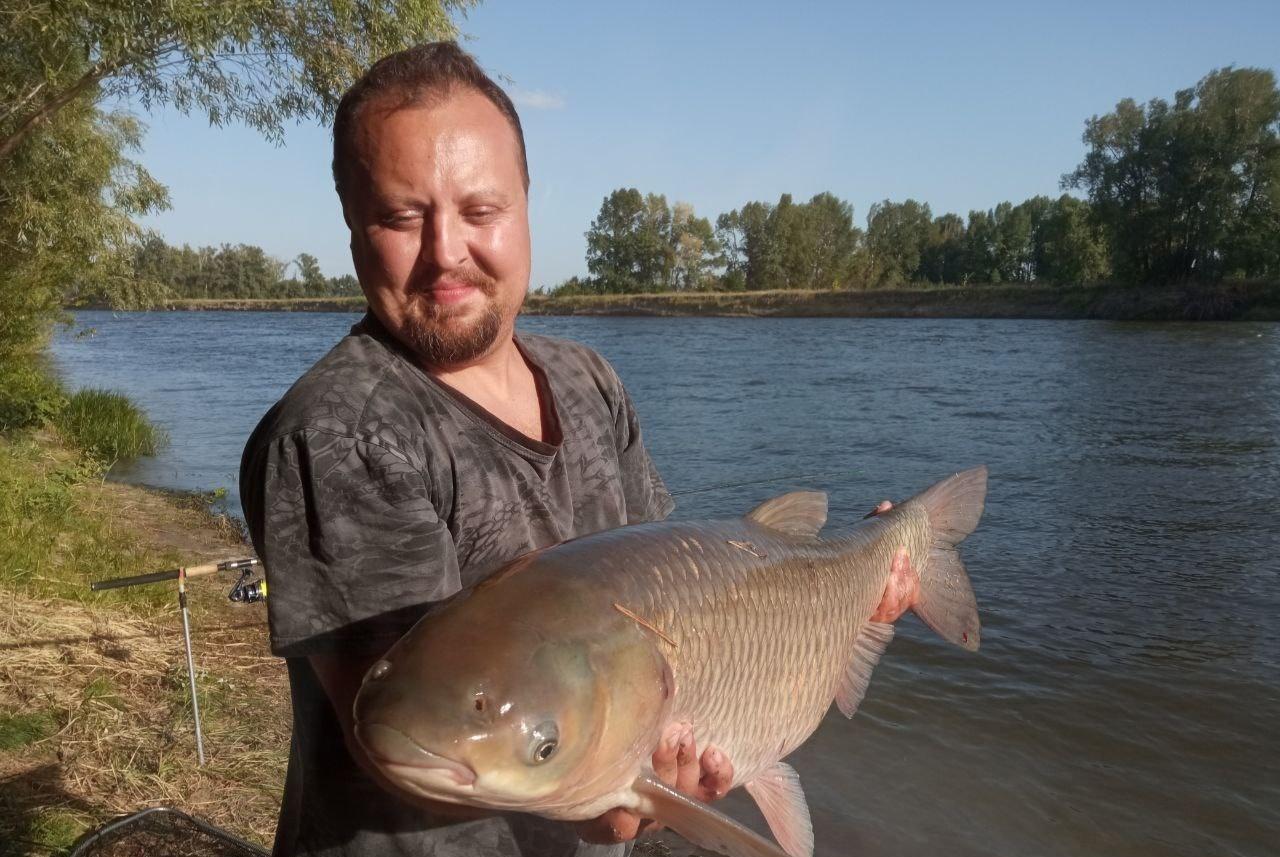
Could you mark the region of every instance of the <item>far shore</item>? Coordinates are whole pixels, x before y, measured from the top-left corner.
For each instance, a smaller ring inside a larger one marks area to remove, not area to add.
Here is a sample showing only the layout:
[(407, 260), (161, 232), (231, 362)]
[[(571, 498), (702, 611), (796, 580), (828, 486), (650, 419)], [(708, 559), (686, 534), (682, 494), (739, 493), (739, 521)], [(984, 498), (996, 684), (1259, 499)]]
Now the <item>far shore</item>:
[[(1189, 320), (1280, 320), (1280, 283), (1240, 282), (1223, 284), (1156, 287), (1117, 286), (1057, 287), (1019, 284), (926, 287), (862, 290), (784, 290), (753, 292), (687, 292), (561, 296), (530, 293), (523, 310), (528, 315), (566, 315), (772, 317), (1020, 318), (1032, 319)], [(243, 299), (171, 299), (157, 309), (180, 311), (212, 311), (363, 312), (366, 305), (363, 297)]]

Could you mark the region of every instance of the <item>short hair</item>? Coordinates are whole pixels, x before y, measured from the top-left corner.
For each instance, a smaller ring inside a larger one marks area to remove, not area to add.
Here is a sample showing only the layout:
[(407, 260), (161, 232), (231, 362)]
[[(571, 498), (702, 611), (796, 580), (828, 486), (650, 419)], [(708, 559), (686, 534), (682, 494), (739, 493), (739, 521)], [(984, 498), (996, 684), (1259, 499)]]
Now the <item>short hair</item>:
[(355, 156), (355, 136), (363, 111), (371, 103), (388, 97), (399, 98), (401, 107), (416, 103), (442, 100), (459, 88), (469, 89), (487, 98), (508, 121), (518, 142), (520, 167), (526, 194), (529, 186), (529, 174), (523, 133), (519, 117), (509, 97), (481, 68), (474, 58), (451, 40), (418, 45), (389, 55), (379, 60), (343, 94), (336, 111), (333, 130), (334, 140), (332, 168), (336, 191), (345, 205), (350, 168)]

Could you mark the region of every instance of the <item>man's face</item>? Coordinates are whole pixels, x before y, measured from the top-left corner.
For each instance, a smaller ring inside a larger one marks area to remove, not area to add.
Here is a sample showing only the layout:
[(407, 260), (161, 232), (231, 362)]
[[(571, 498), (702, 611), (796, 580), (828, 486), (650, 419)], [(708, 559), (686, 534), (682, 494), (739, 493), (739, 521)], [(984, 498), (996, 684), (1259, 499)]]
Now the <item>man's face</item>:
[(357, 275), (374, 314), (394, 336), (435, 368), (457, 368), (480, 360), (512, 335), (515, 319), (527, 291), (530, 269), (530, 243), (527, 203), (516, 135), (504, 116), (482, 95), (463, 89), (430, 106), (389, 107), (376, 102), (368, 105), (358, 129), (355, 148), (361, 163), (353, 165), (345, 214), (351, 233), (351, 247)]

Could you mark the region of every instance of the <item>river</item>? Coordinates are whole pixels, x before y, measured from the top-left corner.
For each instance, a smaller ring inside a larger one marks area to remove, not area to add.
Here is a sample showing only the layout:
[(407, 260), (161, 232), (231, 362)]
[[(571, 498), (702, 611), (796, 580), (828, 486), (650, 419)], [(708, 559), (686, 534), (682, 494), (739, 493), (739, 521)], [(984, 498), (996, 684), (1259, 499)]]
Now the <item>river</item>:
[[(982, 524), (963, 546), (985, 627), (977, 655), (948, 647), (913, 618), (904, 620), (853, 722), (834, 713), (793, 758), (813, 810), (818, 855), (1136, 855), (1264, 855), (1280, 849), (1280, 439), (1280, 323), (1145, 324), (1084, 321), (523, 317), (521, 329), (586, 341), (612, 360), (637, 403), (649, 449), (677, 499), (679, 517), (736, 516), (771, 495), (802, 486), (830, 491), (833, 526), (857, 518), (882, 498), (903, 498), (950, 472), (982, 462), (990, 466), (990, 495)], [(175, 488), (227, 488), (233, 510), (239, 453), (257, 418), (358, 318), (344, 313), (78, 313), (76, 321), (96, 334), (60, 333), (53, 352), (68, 383), (126, 391), (169, 431), (172, 445), (158, 457), (115, 468), (114, 478)], [(748, 802), (733, 794), (725, 805), (740, 818), (752, 817)]]

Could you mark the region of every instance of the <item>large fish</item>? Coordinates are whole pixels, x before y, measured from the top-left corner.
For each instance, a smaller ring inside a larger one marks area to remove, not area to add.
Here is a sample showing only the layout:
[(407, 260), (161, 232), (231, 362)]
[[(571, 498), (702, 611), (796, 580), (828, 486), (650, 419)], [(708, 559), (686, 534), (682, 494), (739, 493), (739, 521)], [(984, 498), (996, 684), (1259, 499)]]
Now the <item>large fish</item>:
[(716, 744), (733, 763), (735, 786), (743, 784), (757, 802), (776, 839), (790, 857), (810, 855), (814, 844), (809, 812), (795, 771), (781, 760), (813, 734), (832, 701), (851, 717), (867, 689), (870, 674), (893, 635), (893, 626), (869, 621), (884, 594), (895, 551), (905, 546), (921, 582), (913, 610), (945, 639), (974, 651), (980, 642), (975, 598), (955, 546), (977, 526), (986, 496), (986, 468), (980, 467), (951, 476), (914, 497), (831, 538), (819, 538), (827, 512), (826, 494), (799, 491), (768, 500), (742, 519), (640, 524), (599, 533), (521, 557), (472, 590), (425, 617), (368, 672), (355, 702), (356, 736), (382, 774), (407, 793), (437, 800), (569, 820), (589, 819), (619, 805), (658, 820), (700, 846), (738, 857), (780, 857), (779, 847), (713, 808), (670, 789), (655, 778), (648, 762), (666, 725), (682, 720), (693, 724), (697, 745)]

